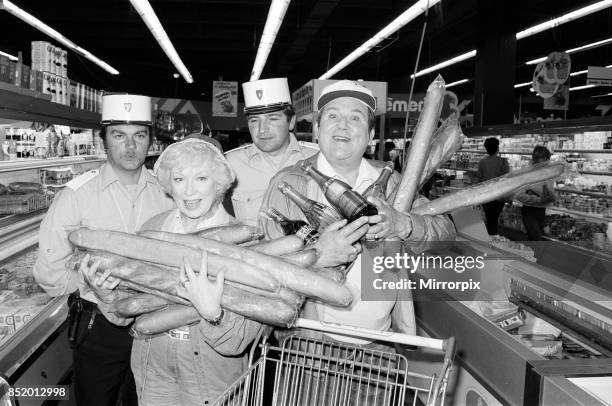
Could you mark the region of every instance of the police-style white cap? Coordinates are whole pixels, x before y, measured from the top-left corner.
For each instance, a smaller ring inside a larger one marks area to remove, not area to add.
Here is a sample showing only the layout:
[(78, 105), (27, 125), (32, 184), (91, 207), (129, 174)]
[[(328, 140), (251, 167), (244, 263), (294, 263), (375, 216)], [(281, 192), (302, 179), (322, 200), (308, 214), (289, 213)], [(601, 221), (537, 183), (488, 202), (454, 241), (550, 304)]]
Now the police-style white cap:
[(347, 80), (342, 80), (324, 87), (318, 99), (316, 104), (319, 111), (328, 103), (335, 99), (343, 97), (349, 97), (357, 99), (364, 104), (373, 112), (376, 110), (376, 100), (371, 90), (355, 81)]
[(246, 115), (255, 114), (261, 114), (281, 110), (292, 103), (287, 78), (272, 78), (242, 83), (245, 103), (245, 108), (244, 110)]
[(112, 124), (127, 124), (152, 125), (152, 99), (148, 96), (125, 94), (105, 94), (102, 98), (102, 119), (101, 124), (105, 125)]

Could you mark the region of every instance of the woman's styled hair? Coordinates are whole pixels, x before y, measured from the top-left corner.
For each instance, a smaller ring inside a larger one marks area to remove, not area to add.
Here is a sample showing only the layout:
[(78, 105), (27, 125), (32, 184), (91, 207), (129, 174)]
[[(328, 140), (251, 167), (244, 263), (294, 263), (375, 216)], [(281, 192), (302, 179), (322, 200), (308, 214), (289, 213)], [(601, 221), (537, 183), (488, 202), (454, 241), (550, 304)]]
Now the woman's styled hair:
[(169, 145), (162, 153), (155, 164), (154, 173), (157, 178), (160, 185), (168, 195), (171, 191), (171, 184), (172, 170), (176, 168), (181, 169), (191, 167), (195, 167), (210, 166), (212, 178), (217, 184), (217, 198), (222, 200), (223, 197), (235, 180), (235, 175), (229, 164), (217, 147), (206, 141), (195, 138), (191, 138)]

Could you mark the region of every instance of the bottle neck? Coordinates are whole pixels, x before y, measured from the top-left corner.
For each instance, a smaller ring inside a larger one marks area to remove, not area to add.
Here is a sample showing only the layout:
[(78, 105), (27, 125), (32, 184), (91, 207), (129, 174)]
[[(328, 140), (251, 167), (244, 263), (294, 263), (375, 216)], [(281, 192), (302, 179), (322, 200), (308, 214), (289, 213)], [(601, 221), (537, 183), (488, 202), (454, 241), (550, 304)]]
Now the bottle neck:
[(279, 187), (280, 191), (297, 205), (303, 210), (308, 210), (311, 205), (311, 200), (302, 195), (289, 185), (284, 183), (281, 187)]
[(266, 213), (271, 219), (280, 224), (285, 221), (288, 221), (288, 217), (287, 219), (283, 214), (272, 208), (269, 208), (266, 212)]

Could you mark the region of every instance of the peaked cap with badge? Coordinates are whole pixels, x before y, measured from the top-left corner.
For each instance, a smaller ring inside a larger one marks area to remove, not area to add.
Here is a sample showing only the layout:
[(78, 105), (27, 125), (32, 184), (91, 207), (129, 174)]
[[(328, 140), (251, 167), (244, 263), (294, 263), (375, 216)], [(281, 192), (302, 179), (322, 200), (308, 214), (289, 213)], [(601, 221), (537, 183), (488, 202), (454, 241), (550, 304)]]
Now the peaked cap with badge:
[(102, 118), (101, 125), (122, 124), (152, 125), (152, 102), (151, 97), (147, 96), (126, 94), (124, 93), (118, 94), (109, 93), (102, 96)]
[(245, 107), (244, 109), (245, 115), (263, 114), (272, 112), (282, 110), (286, 107), (291, 105), (291, 98), (287, 78), (273, 78), (269, 79), (265, 79), (242, 83), (242, 86), (244, 95)]

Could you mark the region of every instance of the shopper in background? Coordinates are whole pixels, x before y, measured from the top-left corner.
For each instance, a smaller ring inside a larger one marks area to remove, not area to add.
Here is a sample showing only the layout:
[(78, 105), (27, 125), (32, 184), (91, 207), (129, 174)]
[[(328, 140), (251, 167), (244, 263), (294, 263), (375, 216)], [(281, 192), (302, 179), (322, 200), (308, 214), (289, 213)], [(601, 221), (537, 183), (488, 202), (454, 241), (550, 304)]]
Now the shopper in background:
[[(263, 196), (270, 180), (278, 171), (297, 162), (315, 154), (318, 150), (314, 144), (299, 142), (291, 132), (295, 125), (296, 119), (286, 78), (275, 78), (247, 82), (242, 85), (245, 99), (245, 113), (253, 143), (227, 152), (226, 157), (236, 174), (237, 182), (231, 194), (231, 204), (234, 214), (238, 220), (251, 225), (257, 224)], [(226, 203), (226, 208), (230, 209), (230, 205)]]
[[(310, 301), (306, 303), (303, 311), (304, 317), (348, 325), (386, 331), (393, 327), (398, 331), (414, 335), (416, 329), (412, 301), (408, 291), (401, 291), (391, 301), (361, 301), (361, 246), (358, 241), (368, 233), (376, 239), (397, 237), (406, 241), (416, 242), (454, 239), (454, 225), (444, 216), (418, 216), (398, 212), (381, 199), (372, 199), (379, 212), (377, 216), (363, 217), (347, 225), (345, 220), (334, 223), (323, 232), (314, 247), (320, 252), (319, 266), (335, 266), (349, 262), (356, 261), (348, 272), (345, 284), (352, 292), (354, 300), (349, 308), (338, 308)], [(374, 134), (374, 112), (376, 108), (376, 101), (371, 91), (357, 82), (342, 80), (324, 88), (317, 102), (318, 115), (313, 127), (318, 136), (321, 152), (306, 160), (327, 176), (335, 177), (345, 182), (358, 192), (362, 192), (377, 179), (385, 162), (365, 160), (362, 155)], [(291, 219), (304, 219), (301, 210), (281, 193), (276, 186), (281, 182), (286, 182), (311, 199), (328, 204), (320, 187), (301, 170), (299, 163), (280, 171), (271, 181), (265, 196), (262, 209), (275, 208)], [(271, 219), (261, 218), (262, 226), (268, 238), (276, 238), (284, 233)], [(400, 181), (400, 175), (394, 172), (388, 183), (387, 194), (391, 194)], [(368, 341), (334, 336), (335, 339), (366, 345)], [(390, 276), (401, 278), (401, 272)]]
[[(545, 222), (546, 208), (556, 201), (556, 196), (554, 190), (554, 180), (546, 181), (520, 190), (513, 198), (524, 204), (521, 210), (523, 223), (526, 230), (529, 241), (541, 241), (544, 232)], [(536, 146), (532, 153), (532, 164), (536, 164), (550, 160), (551, 152), (545, 146)]]
[[(486, 157), (479, 161), (478, 165), (477, 178), (478, 182), (486, 181), (503, 175), (509, 172), (509, 167), (507, 159), (499, 157), (499, 139), (492, 137), (485, 139), (484, 146), (489, 156)], [(498, 225), (499, 217), (503, 209), (505, 202), (504, 200), (495, 200), (482, 205), (485, 214), (487, 231), (489, 235), (498, 235)]]
[(113, 324), (116, 320), (106, 311), (104, 305), (86, 284), (79, 272), (67, 269), (66, 265), (72, 254), (73, 248), (67, 238), (70, 231), (79, 227), (85, 227), (135, 233), (147, 219), (174, 206), (172, 201), (166, 197), (156, 180), (143, 166), (152, 140), (151, 127), (151, 98), (144, 96), (118, 94), (103, 96), (102, 130), (101, 135), (109, 160), (98, 169), (90, 171), (70, 181), (55, 199), (41, 224), (39, 243), (40, 251), (33, 272), (37, 282), (52, 296), (70, 295), (69, 338), (73, 351), (73, 378), (77, 405), (115, 405), (120, 397), (123, 405), (137, 405), (133, 376), (130, 369), (130, 357), (132, 346), (132, 338), (129, 334), (129, 326)]

